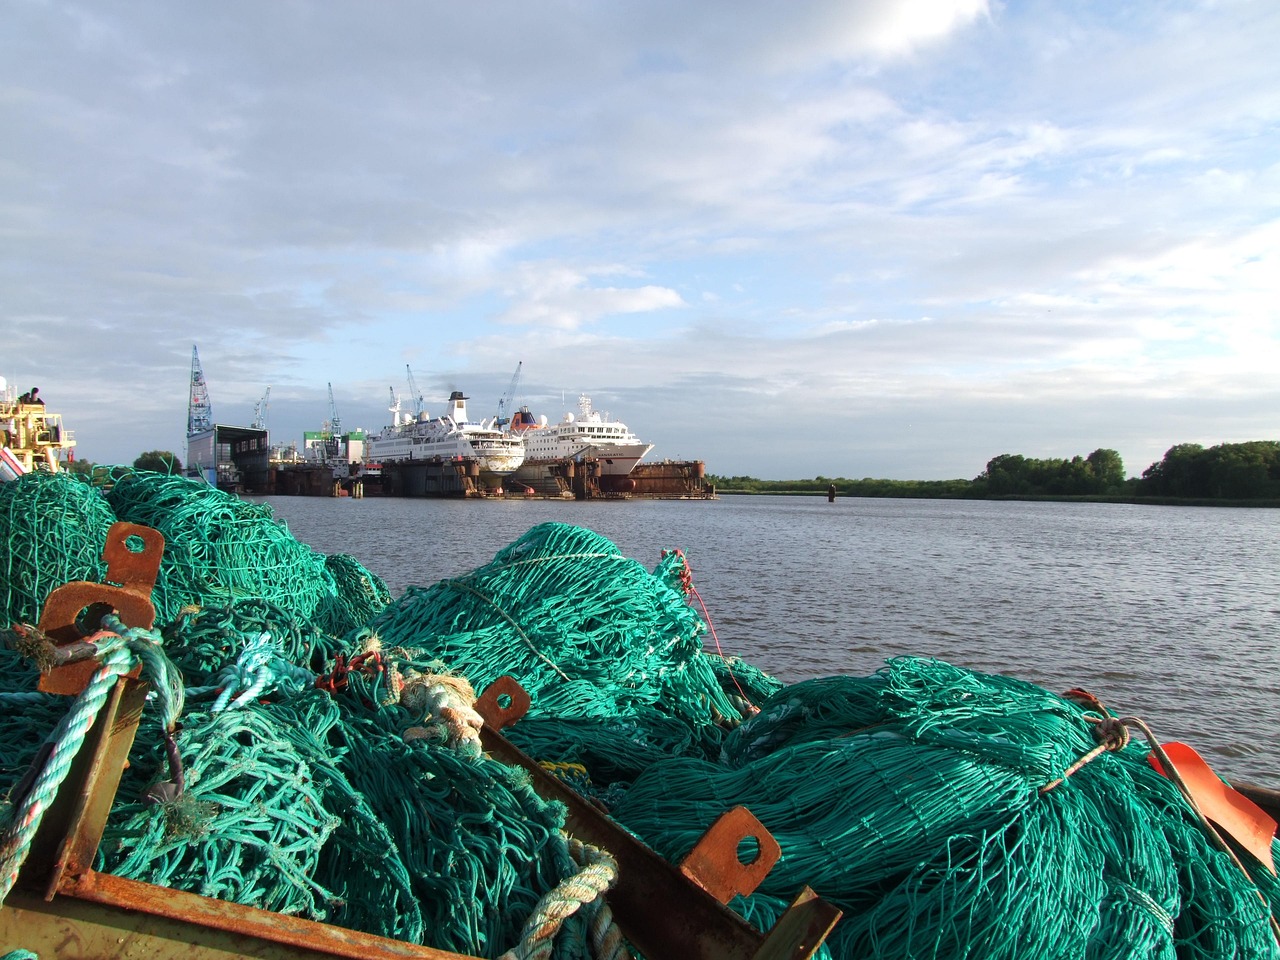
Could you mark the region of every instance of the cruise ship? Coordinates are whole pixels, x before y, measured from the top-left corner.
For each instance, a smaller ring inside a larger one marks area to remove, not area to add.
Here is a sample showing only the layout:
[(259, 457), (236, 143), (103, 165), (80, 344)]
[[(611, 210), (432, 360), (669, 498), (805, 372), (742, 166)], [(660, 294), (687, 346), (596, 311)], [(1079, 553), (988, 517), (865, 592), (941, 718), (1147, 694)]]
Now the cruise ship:
[(393, 415), (393, 423), (367, 439), (366, 460), (371, 464), (410, 460), (474, 460), (479, 466), (480, 478), (488, 487), (501, 487), (502, 479), (513, 474), (525, 459), (524, 442), (520, 436), (504, 432), (485, 422), (471, 422), (468, 417), (465, 397), (461, 391), (452, 391), (445, 414), (434, 419), (424, 412), (415, 417), (402, 414), (398, 397), (389, 408)]
[(589, 396), (579, 396), (577, 415), (567, 411), (560, 422), (549, 426), (545, 416), (536, 419), (525, 405), (512, 418), (511, 433), (524, 439), (525, 461), (512, 477), (516, 481), (542, 493), (556, 492), (558, 472), (566, 462), (583, 463), (589, 462), (602, 491), (612, 493), (627, 493), (634, 485), (628, 475), (653, 446), (637, 437), (625, 424), (595, 410)]

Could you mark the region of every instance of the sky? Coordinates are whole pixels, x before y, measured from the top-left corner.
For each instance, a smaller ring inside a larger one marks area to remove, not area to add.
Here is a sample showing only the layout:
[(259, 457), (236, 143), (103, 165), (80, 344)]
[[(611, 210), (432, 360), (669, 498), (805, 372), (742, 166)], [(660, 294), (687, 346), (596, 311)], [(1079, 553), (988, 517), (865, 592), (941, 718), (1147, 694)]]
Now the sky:
[(700, 459), (718, 476), (972, 479), (998, 454), (1063, 459), (1115, 448), (1135, 477), (1176, 444), (1280, 439), (1280, 7), (1272, 0), (1143, 1), (852, 0), (475, 3), (226, 0), (218, 3), (3, 0), (0, 12), (0, 375), (20, 392), (35, 384), (77, 438), (77, 458), (122, 464), (152, 449), (184, 453), (192, 350), (197, 347), (216, 423), (249, 425), (262, 398), (273, 443), (296, 441), (337, 414), (344, 429), (383, 427), (393, 392), (408, 399), (411, 374), (431, 414), (460, 388), (474, 417), (493, 416), (519, 368), (514, 401), (556, 421), (582, 394), (656, 446), (649, 459)]

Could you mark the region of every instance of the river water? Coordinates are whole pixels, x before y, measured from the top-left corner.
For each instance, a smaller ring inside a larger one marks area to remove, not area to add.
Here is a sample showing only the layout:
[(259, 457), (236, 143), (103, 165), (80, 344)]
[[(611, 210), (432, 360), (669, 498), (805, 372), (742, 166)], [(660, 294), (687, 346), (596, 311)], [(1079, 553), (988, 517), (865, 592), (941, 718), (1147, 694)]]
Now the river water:
[(664, 549), (683, 549), (722, 651), (743, 657), (785, 682), (835, 673), (866, 675), (899, 654), (936, 657), (960, 666), (1018, 677), (1056, 690), (1085, 687), (1117, 714), (1142, 716), (1160, 739), (1191, 743), (1223, 776), (1280, 787), (1280, 510), (1192, 508), (1129, 505), (839, 498), (725, 496), (715, 501), (606, 501), (263, 498), (297, 537), (323, 553), (349, 553), (386, 580), (393, 593), (471, 571), (537, 523), (552, 520), (589, 527), (652, 570)]

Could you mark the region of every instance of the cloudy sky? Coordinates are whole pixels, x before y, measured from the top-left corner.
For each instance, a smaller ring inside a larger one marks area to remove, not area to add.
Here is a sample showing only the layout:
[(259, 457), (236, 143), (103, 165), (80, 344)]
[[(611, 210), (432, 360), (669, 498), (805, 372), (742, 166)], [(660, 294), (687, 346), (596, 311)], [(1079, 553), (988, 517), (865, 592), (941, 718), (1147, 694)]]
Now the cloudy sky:
[(407, 367), (434, 413), (455, 387), (488, 416), (522, 363), (517, 400), (554, 419), (583, 393), (656, 445), (652, 458), (703, 458), (712, 473), (769, 477), (972, 478), (998, 453), (1065, 458), (1110, 446), (1136, 476), (1175, 443), (1280, 439), (1280, 5), (1270, 0), (1149, 0), (1143, 3), (958, 0), (455, 3), (226, 0), (201, 4), (3, 0), (0, 28), (0, 374), (21, 390), (35, 383), (77, 436), (81, 459), (127, 463), (145, 449), (184, 451), (191, 348), (198, 347), (216, 422), (247, 425), (267, 388), (273, 441), (297, 439), (329, 418), (329, 386), (344, 427), (380, 428), (392, 390), (408, 395)]

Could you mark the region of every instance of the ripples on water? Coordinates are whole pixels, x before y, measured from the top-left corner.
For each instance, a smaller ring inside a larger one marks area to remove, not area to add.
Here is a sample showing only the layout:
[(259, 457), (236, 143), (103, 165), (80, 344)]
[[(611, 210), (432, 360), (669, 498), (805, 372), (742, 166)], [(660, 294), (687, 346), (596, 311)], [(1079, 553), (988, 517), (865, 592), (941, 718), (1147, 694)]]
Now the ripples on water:
[(424, 585), (477, 568), (535, 524), (552, 519), (592, 528), (651, 570), (664, 549), (684, 549), (722, 647), (788, 682), (831, 673), (870, 674), (893, 655), (933, 656), (980, 671), (1009, 674), (1057, 690), (1084, 686), (1116, 712), (1143, 716), (1162, 739), (1189, 741), (1224, 775), (1280, 787), (1280, 511), (1155, 507), (1125, 505), (857, 499), (726, 497), (714, 502), (654, 501), (596, 502), (289, 498), (266, 499), (297, 537), (324, 553), (349, 553), (383, 577), (396, 595), (408, 584)]

